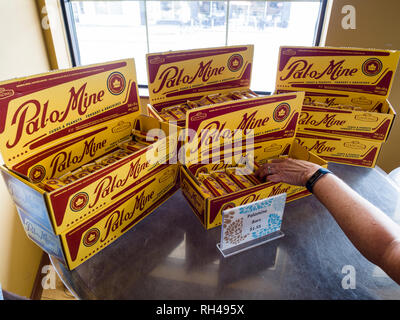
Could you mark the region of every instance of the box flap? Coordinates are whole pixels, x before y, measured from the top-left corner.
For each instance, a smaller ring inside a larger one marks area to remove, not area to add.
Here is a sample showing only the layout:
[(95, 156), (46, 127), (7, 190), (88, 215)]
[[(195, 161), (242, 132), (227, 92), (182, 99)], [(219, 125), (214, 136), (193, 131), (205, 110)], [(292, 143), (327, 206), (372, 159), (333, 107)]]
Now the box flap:
[(232, 150), (238, 148), (261, 141), (273, 140), (294, 137), (296, 131), (298, 119), (304, 98), (304, 92), (295, 92), (287, 94), (268, 96), (222, 103), (194, 109), (188, 111), (186, 116), (185, 159), (186, 164), (193, 164), (208, 158), (211, 154), (215, 154), (221, 160), (220, 155), (227, 152), (232, 154)]
[(384, 99), (388, 97), (398, 62), (400, 51), (390, 50), (344, 48), (316, 47), (296, 47), (285, 46), (280, 47), (279, 58), (276, 82), (276, 90), (283, 90), (314, 91), (332, 90), (338, 92), (353, 92), (376, 95)]
[(173, 51), (162, 53), (146, 54), (150, 103), (158, 112), (164, 107), (184, 102), (188, 99), (196, 100), (207, 94), (226, 92), (236, 89), (246, 89), (250, 88), (251, 71), (253, 62), (253, 57), (254, 45), (244, 45), (242, 46), (231, 46), (216, 48), (199, 49), (195, 50)]
[(128, 59), (52, 72), (3, 82), (0, 83), (0, 151), (7, 166), (11, 168), (57, 145), (61, 139), (79, 139), (85, 129), (129, 115), (133, 118), (140, 114), (140, 102), (138, 92), (134, 59)]

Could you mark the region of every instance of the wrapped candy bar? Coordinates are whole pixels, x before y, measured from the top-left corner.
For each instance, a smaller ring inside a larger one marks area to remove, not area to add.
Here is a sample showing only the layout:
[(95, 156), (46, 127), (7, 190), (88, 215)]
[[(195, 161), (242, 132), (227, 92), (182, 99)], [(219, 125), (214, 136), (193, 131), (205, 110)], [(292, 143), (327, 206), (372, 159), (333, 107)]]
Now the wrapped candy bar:
[(154, 142), (158, 140), (158, 137), (153, 137), (155, 136), (150, 135), (146, 132), (134, 129), (133, 128), (132, 132), (136, 141), (141, 142), (150, 143)]
[(199, 188), (201, 193), (205, 198), (214, 197), (214, 194), (201, 182), (199, 182), (199, 187), (201, 188)]
[(243, 175), (237, 173), (235, 172), (241, 168), (228, 168), (227, 171), (227, 173), (232, 180), (240, 187), (243, 189), (245, 189), (254, 186), (255, 184), (248, 179)]
[(69, 172), (65, 174), (59, 178), (64, 184), (68, 184), (73, 182), (77, 180), (78, 178), (75, 176), (70, 172)]
[(130, 140), (130, 141), (123, 143), (120, 146), (124, 149), (129, 150), (133, 152), (135, 152), (143, 148), (147, 147), (148, 146), (142, 143), (138, 143), (140, 142)]
[(216, 197), (228, 194), (228, 192), (213, 178), (210, 174), (200, 173), (198, 178)]
[(168, 109), (168, 112), (175, 116), (176, 119), (179, 120), (185, 120), (186, 116), (185, 112), (180, 109), (180, 107), (174, 107), (170, 109)]
[(86, 170), (90, 172), (91, 173), (96, 171), (99, 170), (104, 167), (103, 165), (95, 163), (90, 163), (88, 164), (87, 164), (83, 166), (82, 167), (83, 170)]
[(122, 159), (128, 156), (130, 156), (128, 155), (132, 153), (130, 153), (123, 149), (121, 149), (116, 151), (112, 154), (113, 156), (114, 157), (118, 159)]
[(226, 172), (221, 170), (222, 171), (215, 171), (211, 173), (212, 175), (215, 179), (224, 189), (230, 193), (237, 192), (235, 191), (240, 191), (242, 188), (238, 185), (230, 178)]
[(245, 167), (240, 167), (236, 168), (236, 174), (239, 175), (246, 177), (249, 180), (255, 185), (260, 184), (261, 182), (254, 174), (254, 173), (250, 171), (250, 170)]
[(59, 179), (55, 178), (51, 178), (53, 179), (44, 180), (42, 185), (44, 186), (45, 190), (49, 191), (50, 192), (57, 189), (62, 187), (66, 185), (64, 182)]
[(160, 112), (159, 114), (162, 118), (163, 120), (168, 122), (171, 121), (177, 121), (178, 119), (170, 113), (167, 111), (162, 111), (164, 112)]

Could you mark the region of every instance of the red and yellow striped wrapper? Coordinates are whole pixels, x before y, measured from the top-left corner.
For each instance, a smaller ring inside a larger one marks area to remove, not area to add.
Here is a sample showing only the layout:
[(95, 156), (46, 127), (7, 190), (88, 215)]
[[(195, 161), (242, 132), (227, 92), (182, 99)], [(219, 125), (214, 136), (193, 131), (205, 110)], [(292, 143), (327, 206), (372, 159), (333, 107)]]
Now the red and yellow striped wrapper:
[(57, 189), (65, 186), (66, 184), (62, 181), (60, 179), (54, 178), (53, 179), (45, 180), (44, 179), (43, 184), (45, 189), (50, 192)]
[(170, 113), (166, 111), (162, 112), (159, 113), (159, 114), (163, 119), (163, 120), (168, 122), (171, 121), (177, 121), (178, 119)]
[(236, 192), (242, 190), (242, 188), (231, 179), (225, 171), (215, 171), (211, 173), (212, 175), (216, 180), (224, 189), (230, 193)]
[(183, 120), (187, 117), (186, 116), (185, 112), (181, 109), (179, 108), (181, 107), (173, 107), (175, 108), (168, 109), (168, 112), (175, 116), (178, 120)]
[(262, 183), (255, 175), (255, 174), (248, 169), (244, 167), (238, 167), (240, 168), (236, 168), (236, 174), (244, 176), (249, 180), (255, 185)]
[(214, 196), (214, 195), (201, 181), (199, 184), (199, 189), (202, 195), (206, 198), (211, 198), (209, 197), (213, 198)]
[(215, 196), (220, 196), (228, 194), (228, 193), (213, 177), (209, 174), (201, 173), (198, 178), (200, 182), (202, 182), (214, 195)]
[(230, 178), (239, 186), (243, 189), (245, 189), (254, 186), (255, 184), (251, 181), (244, 176), (246, 175), (237, 174), (236, 171), (237, 170), (241, 168), (230, 168), (226, 170)]

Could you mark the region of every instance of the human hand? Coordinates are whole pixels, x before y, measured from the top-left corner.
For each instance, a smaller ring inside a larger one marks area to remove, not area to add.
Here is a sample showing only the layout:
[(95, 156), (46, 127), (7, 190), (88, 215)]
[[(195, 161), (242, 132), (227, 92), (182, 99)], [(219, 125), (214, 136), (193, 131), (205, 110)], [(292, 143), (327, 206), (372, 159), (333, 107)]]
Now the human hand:
[(256, 176), (261, 179), (267, 178), (268, 181), (277, 182), (284, 182), (293, 185), (305, 186), (306, 183), (309, 179), (321, 166), (311, 162), (289, 158), (283, 159), (274, 159), (269, 163), (267, 163), (260, 167), (255, 173)]

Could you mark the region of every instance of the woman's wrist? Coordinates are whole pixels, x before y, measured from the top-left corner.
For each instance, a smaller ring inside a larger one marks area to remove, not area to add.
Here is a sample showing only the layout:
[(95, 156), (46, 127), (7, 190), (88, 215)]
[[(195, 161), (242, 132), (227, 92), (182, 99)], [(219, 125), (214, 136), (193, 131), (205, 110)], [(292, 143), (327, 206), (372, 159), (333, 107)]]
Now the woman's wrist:
[(306, 186), (307, 183), (314, 174), (321, 168), (322, 168), (321, 166), (314, 164), (316, 165), (310, 165), (310, 167), (306, 168), (305, 172), (304, 170), (302, 181), (303, 181), (303, 186)]
[(326, 175), (332, 172), (326, 168), (319, 168), (309, 179), (306, 183), (306, 185), (305, 185), (308, 191), (312, 193), (314, 192), (314, 186)]

